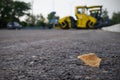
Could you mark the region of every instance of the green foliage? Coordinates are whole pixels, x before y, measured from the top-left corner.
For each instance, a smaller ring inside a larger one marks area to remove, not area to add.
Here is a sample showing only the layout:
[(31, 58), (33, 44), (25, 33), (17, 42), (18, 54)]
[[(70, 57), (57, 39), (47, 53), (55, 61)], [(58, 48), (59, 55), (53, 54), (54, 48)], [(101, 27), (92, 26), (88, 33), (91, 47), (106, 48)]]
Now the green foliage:
[(47, 18), (49, 22), (53, 19), (54, 19), (56, 12), (52, 12), (50, 13), (49, 13)]
[(49, 29), (53, 28), (56, 23), (58, 22), (59, 16), (54, 15), (56, 14), (56, 12), (52, 12), (50, 13), (49, 13), (47, 18), (49, 22), (48, 23), (48, 27)]
[(36, 16), (39, 17), (39, 21), (38, 19), (36, 25), (39, 26), (43, 26), (44, 28), (45, 24), (45, 19), (43, 15), (41, 14)]
[(104, 19), (109, 18), (107, 9), (104, 9), (102, 13), (102, 18)]
[(41, 14), (39, 15), (29, 15), (26, 20), (27, 26), (45, 26), (45, 19), (43, 15)]
[(112, 16), (112, 24), (119, 24), (120, 22), (120, 12), (114, 12)]
[(36, 16), (30, 14), (27, 18), (26, 20), (27, 24), (27, 26), (34, 26), (36, 22)]
[(26, 25), (28, 24), (24, 21), (20, 22), (20, 24), (24, 27), (28, 26)]
[[(12, 18), (8, 17), (9, 16), (11, 15), (7, 13), (11, 11), (10, 4), (12, 0), (1, 0), (0, 3), (0, 28), (6, 27), (5, 26), (9, 20), (10, 19)], [(7, 19), (6, 20), (6, 18), (7, 18)]]
[(6, 0), (1, 0), (0, 3), (0, 28), (5, 28), (8, 22), (12, 21), (16, 21), (19, 22), (19, 18), (23, 16), (28, 14), (28, 10), (30, 10), (30, 5), (31, 7), (30, 3), (21, 2), (21, 1)]
[(30, 8), (30, 4), (28, 3), (17, 1), (16, 1), (12, 3), (12, 12), (13, 16), (18, 17), (25, 16), (23, 15), (29, 14), (27, 12)]

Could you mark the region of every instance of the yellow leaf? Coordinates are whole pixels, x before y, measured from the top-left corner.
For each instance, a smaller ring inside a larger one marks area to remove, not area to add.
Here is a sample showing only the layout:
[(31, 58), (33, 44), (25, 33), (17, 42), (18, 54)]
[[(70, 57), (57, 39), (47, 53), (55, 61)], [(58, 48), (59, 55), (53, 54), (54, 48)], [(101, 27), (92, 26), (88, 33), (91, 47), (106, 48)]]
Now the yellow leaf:
[(97, 57), (98, 56), (94, 53), (90, 53), (88, 54), (84, 54), (77, 57), (82, 60), (85, 64), (90, 66), (93, 67), (99, 67), (100, 66), (101, 58)]

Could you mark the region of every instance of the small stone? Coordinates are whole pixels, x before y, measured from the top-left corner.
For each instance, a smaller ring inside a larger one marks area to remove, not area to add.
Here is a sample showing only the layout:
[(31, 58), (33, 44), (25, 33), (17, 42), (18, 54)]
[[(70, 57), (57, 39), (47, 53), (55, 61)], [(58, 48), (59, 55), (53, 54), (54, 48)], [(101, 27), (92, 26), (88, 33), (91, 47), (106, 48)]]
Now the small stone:
[(25, 77), (25, 75), (22, 75), (18, 76), (18, 79), (21, 79)]
[(77, 76), (79, 75), (75, 76), (75, 79), (81, 79), (83, 77), (81, 76)]
[(88, 80), (92, 78), (88, 76), (86, 76), (86, 77), (84, 78)]
[(30, 64), (32, 65), (34, 62), (35, 61), (31, 61)]
[(37, 57), (33, 55), (32, 58), (36, 58)]
[(102, 71), (104, 73), (108, 73), (108, 71), (104, 71), (106, 70)]

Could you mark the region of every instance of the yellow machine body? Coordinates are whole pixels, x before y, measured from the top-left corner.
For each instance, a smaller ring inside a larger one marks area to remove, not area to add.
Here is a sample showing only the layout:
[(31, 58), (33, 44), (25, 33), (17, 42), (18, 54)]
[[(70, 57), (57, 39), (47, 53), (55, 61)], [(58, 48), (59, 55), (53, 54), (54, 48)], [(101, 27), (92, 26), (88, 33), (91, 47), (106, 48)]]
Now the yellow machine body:
[(98, 6), (100, 5), (96, 6), (88, 6), (90, 7), (84, 6), (76, 6), (75, 11), (76, 20), (74, 20), (71, 16), (67, 16), (60, 19), (59, 20), (57, 25), (55, 25), (56, 28), (60, 27), (62, 29), (66, 29), (75, 28), (79, 29), (78, 28), (82, 29), (95, 28), (95, 26), (97, 22), (98, 21), (96, 17), (95, 17), (90, 14), (94, 12), (95, 15), (95, 12), (99, 12), (99, 15), (101, 15), (102, 11), (101, 13), (102, 9), (102, 6)]
[(87, 15), (87, 7), (85, 6), (77, 6), (75, 10), (75, 15), (77, 19), (77, 25), (76, 23), (78, 29), (79, 28), (94, 28), (95, 22), (96, 24), (96, 19), (93, 17), (89, 15)]
[(68, 29), (72, 28), (72, 24), (70, 23), (72, 23), (71, 18), (70, 16), (67, 16), (62, 18), (57, 22), (59, 23), (55, 25), (56, 30), (57, 29), (61, 28), (62, 29)]
[(59, 20), (59, 23), (62, 29), (67, 29), (71, 28), (71, 21), (69, 16), (62, 18)]

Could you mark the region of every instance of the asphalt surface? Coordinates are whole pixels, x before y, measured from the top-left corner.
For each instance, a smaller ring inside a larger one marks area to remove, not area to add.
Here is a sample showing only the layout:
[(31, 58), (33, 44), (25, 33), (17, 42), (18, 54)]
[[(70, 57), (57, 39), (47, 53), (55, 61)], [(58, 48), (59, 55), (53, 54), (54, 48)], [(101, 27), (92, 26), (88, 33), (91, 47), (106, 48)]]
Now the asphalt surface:
[[(119, 77), (120, 71), (120, 33), (101, 31), (103, 30), (0, 30), (0, 80), (120, 80), (120, 75)], [(91, 52), (96, 53), (98, 57), (99, 57), (103, 60), (102, 61), (99, 68), (94, 68), (86, 65), (80, 60), (76, 57), (82, 54), (89, 53)]]

